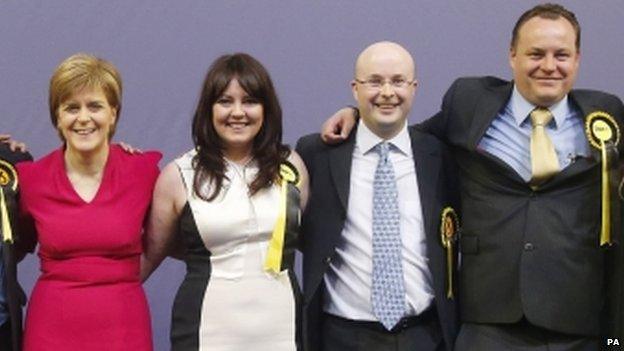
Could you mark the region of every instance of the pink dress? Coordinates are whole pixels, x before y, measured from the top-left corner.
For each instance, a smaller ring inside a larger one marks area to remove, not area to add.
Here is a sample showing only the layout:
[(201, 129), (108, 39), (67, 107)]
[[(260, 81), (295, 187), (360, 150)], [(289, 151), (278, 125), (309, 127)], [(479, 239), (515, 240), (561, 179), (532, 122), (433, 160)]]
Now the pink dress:
[(20, 206), (22, 218), (33, 220), (38, 236), (41, 274), (30, 296), (25, 323), (24, 350), (78, 350), (83, 351), (152, 350), (151, 326), (148, 305), (139, 279), (140, 257), (142, 250), (142, 230), (158, 171), (157, 164), (161, 157), (161, 153), (149, 152), (137, 155), (128, 155), (114, 144), (110, 149), (100, 188), (92, 201), (86, 202), (76, 193), (66, 174), (62, 150), (57, 150), (35, 162), (22, 163), (18, 167), (21, 191)]

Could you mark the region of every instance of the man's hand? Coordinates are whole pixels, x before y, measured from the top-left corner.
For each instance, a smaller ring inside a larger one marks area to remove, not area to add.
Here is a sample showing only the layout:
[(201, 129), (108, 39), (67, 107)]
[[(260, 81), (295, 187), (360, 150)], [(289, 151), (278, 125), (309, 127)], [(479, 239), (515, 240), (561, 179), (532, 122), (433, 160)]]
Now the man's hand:
[(26, 144), (12, 139), (10, 134), (0, 134), (0, 142), (10, 145), (9, 146), (12, 151), (26, 152), (27, 150)]
[(321, 138), (325, 144), (337, 144), (342, 142), (347, 139), (354, 126), (356, 121), (354, 108), (346, 107), (338, 111), (333, 115), (322, 125)]

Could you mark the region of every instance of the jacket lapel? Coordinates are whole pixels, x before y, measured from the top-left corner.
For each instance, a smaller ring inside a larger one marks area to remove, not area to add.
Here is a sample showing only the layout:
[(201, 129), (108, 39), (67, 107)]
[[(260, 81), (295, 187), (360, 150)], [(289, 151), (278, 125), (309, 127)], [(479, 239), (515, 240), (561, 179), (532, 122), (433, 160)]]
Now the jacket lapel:
[(429, 245), (437, 242), (437, 229), (439, 213), (436, 213), (439, 202), (435, 199), (438, 186), (441, 163), (441, 156), (438, 150), (434, 148), (424, 140), (423, 135), (411, 128), (410, 131), (411, 144), (417, 178), (418, 188), (423, 215), (424, 227)]
[(352, 164), (352, 158), (355, 145), (355, 136), (358, 132), (356, 127), (350, 134), (349, 138), (343, 143), (332, 148), (329, 153), (329, 167), (334, 186), (344, 210), (346, 211), (348, 207), (348, 203), (350, 186), (350, 176)]
[(477, 103), (472, 121), (473, 121), (472, 126), (469, 130), (469, 144), (472, 150), (476, 149), (479, 142), (498, 113), (505, 105), (508, 101), (511, 95), (513, 84), (509, 82), (509, 84), (489, 88), (487, 94), (483, 94), (479, 103)]
[(425, 140), (424, 136), (410, 128), (410, 134), (417, 178), (418, 188), (421, 203), (425, 234), (428, 260), (428, 266), (434, 281), (432, 287), (439, 293), (438, 288), (445, 286), (446, 266), (444, 252), (441, 248), (441, 243), (439, 233), (440, 213), (442, 206), (446, 205), (441, 198), (438, 198), (440, 189), (440, 172), (442, 165), (442, 155), (440, 155), (440, 151)]
[[(579, 159), (553, 178), (553, 182), (556, 186), (558, 180), (567, 178), (573, 175), (587, 171), (596, 166), (597, 162), (601, 157), (598, 150), (590, 145), (591, 152), (595, 156), (589, 159), (585, 158)], [(589, 114), (598, 110), (600, 110), (600, 108), (589, 101), (579, 96), (573, 90), (569, 94), (569, 98), (573, 105), (577, 106), (582, 116), (583, 123), (585, 123)]]

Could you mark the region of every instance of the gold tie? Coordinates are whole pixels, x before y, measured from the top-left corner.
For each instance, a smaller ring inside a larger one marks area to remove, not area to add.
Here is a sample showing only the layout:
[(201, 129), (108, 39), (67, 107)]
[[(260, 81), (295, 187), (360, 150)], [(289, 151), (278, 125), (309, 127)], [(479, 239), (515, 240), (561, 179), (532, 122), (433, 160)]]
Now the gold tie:
[(533, 126), (530, 141), (531, 164), (532, 170), (532, 177), (530, 183), (533, 185), (538, 185), (560, 171), (558, 159), (553, 145), (550, 138), (545, 130), (545, 126), (550, 122), (553, 117), (551, 113), (548, 109), (538, 107), (532, 111), (530, 115)]

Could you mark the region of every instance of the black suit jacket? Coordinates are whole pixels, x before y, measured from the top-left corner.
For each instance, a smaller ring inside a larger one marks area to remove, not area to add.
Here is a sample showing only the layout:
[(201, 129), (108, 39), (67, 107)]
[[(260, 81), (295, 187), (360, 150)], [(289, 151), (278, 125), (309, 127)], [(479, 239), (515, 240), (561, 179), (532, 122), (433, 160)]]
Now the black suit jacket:
[[(498, 112), (506, 105), (512, 91), (512, 83), (491, 77), (458, 79), (444, 96), (441, 112), (418, 127), (436, 135), (451, 147), (459, 168), (463, 225), (461, 243), (462, 263), (460, 277), (461, 316), (463, 321), (479, 323), (511, 323), (526, 317), (531, 323), (555, 331), (583, 335), (624, 336), (622, 332), (622, 251), (624, 240), (617, 238), (621, 245), (608, 251), (599, 247), (599, 238), (601, 218), (600, 159), (597, 153), (591, 157), (578, 159), (534, 192), (509, 165), (479, 149), (478, 144)], [(597, 91), (574, 90), (569, 93), (570, 102), (585, 116), (595, 111), (604, 111), (614, 117), (623, 130), (624, 107), (617, 97)]]
[[(22, 318), (22, 307), (26, 301), (26, 297), (17, 280), (16, 263), (24, 254), (16, 253), (14, 245), (19, 245), (20, 243), (17, 231), (17, 210), (16, 193), (6, 190), (5, 194), (14, 236), (14, 244), (9, 244), (2, 241), (2, 256), (5, 273), (4, 284), (5, 282), (6, 299), (12, 330), (12, 346), (14, 351), (21, 351), (21, 340), (22, 330), (21, 326)], [(9, 148), (7, 144), (0, 143), (0, 159), (13, 165), (18, 162), (33, 159), (28, 153), (12, 152)]]
[[(334, 255), (346, 216), (349, 198), (352, 156), (355, 144), (355, 133), (351, 133), (350, 138), (344, 143), (334, 146), (325, 145), (317, 134), (309, 135), (298, 140), (296, 149), (303, 159), (310, 174), (310, 198), (302, 220), (304, 304), (304, 343), (308, 350), (319, 350), (319, 334), (323, 313), (321, 300), (324, 294), (324, 286), (323, 277)], [(449, 152), (441, 142), (434, 137), (410, 128), (410, 134), (423, 214), (429, 260), (429, 267), (432, 274), (435, 294), (435, 304), (442, 329), (446, 350), (451, 350), (457, 331), (457, 308), (454, 300), (449, 300), (446, 296), (446, 265), (445, 252), (441, 244), (439, 231), (441, 210), (446, 206), (455, 206), (456, 201), (453, 178), (454, 173)]]

